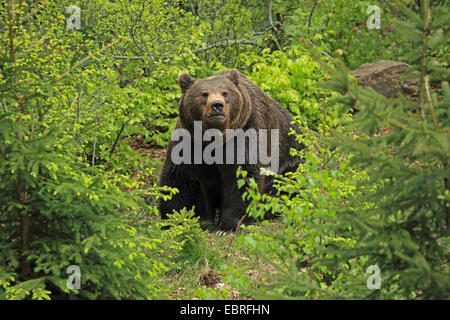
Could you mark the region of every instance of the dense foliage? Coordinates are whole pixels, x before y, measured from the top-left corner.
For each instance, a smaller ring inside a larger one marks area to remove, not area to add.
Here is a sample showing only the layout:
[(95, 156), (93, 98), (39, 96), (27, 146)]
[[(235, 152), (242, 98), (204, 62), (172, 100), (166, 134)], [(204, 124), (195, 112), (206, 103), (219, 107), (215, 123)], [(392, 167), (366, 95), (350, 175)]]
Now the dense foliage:
[[(281, 213), (287, 227), (280, 233), (253, 232), (242, 238), (242, 243), (262, 252), (261, 256), (269, 259), (279, 273), (279, 280), (260, 293), (273, 297), (388, 298), (425, 299), (448, 298), (449, 276), (447, 264), (449, 240), (447, 228), (450, 216), (449, 201), (449, 103), (448, 70), (430, 55), (448, 41), (442, 34), (440, 21), (435, 22), (424, 0), (420, 15), (407, 8), (401, 8), (408, 20), (395, 21), (394, 26), (413, 49), (408, 52), (407, 58), (419, 75), (418, 100), (409, 100), (402, 96), (390, 100), (371, 89), (362, 89), (349, 78), (347, 70), (322, 63), (323, 67), (334, 78), (324, 86), (342, 94), (339, 101), (357, 111), (352, 118), (341, 121), (342, 127), (334, 128), (325, 122), (326, 131), (315, 132), (309, 142), (308, 127), (300, 138), (309, 148), (304, 156), (307, 161), (290, 178), (279, 177), (278, 197), (269, 197), (250, 190), (247, 195), (254, 203), (249, 209), (250, 216), (259, 217), (264, 210)], [(383, 285), (379, 290), (370, 290), (364, 281), (366, 268), (372, 266), (381, 271)], [(437, 93), (430, 93), (430, 81), (442, 87)], [(309, 265), (314, 273), (313, 280), (308, 278), (312, 275), (303, 268)], [(328, 141), (328, 147), (320, 146), (324, 141)]]
[[(162, 0), (90, 1), (43, 1), (7, 0), (0, 7), (0, 299), (142, 299), (175, 298), (184, 290), (188, 297), (213, 298), (358, 298), (423, 299), (449, 298), (449, 235), (450, 201), (449, 138), (449, 10), (444, 1), (377, 1), (381, 11), (381, 29), (367, 28), (369, 1)], [(184, 210), (161, 222), (154, 204), (158, 198), (169, 196), (156, 184), (162, 159), (151, 152), (166, 147), (177, 116), (177, 105), (181, 94), (175, 79), (184, 71), (200, 79), (227, 68), (237, 68), (293, 114), (303, 133), (297, 137), (306, 147), (300, 154), (305, 160), (294, 174), (277, 178), (278, 195), (260, 195), (251, 180), (244, 196), (252, 201), (247, 214), (257, 219), (270, 210), (279, 218), (242, 227), (240, 234), (216, 237), (213, 226), (203, 226), (191, 211)], [(418, 79), (418, 97), (385, 98), (370, 88), (361, 88), (347, 71), (382, 58), (408, 62)], [(68, 266), (78, 266), (82, 276), (79, 290), (67, 287)], [(371, 265), (380, 270), (381, 288), (367, 286)], [(221, 275), (220, 286), (202, 279), (213, 272)]]

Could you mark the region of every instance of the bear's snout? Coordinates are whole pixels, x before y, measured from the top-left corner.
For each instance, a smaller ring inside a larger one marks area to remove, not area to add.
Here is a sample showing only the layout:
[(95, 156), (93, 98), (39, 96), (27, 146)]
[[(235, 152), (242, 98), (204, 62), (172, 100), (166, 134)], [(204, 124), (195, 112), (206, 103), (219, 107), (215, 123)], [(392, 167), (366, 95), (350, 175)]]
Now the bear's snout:
[(213, 128), (222, 129), (225, 123), (228, 110), (226, 103), (223, 96), (219, 94), (213, 94), (215, 93), (209, 95), (208, 100), (206, 104), (206, 107), (203, 112), (203, 117), (204, 125), (208, 128)]
[(219, 113), (220, 112), (222, 112), (224, 106), (223, 102), (219, 100), (214, 100), (216, 101), (213, 101), (211, 106), (212, 110)]
[(216, 100), (211, 103), (211, 106), (210, 111), (207, 116), (207, 117), (209, 121), (221, 121), (225, 120), (224, 104), (223, 102), (219, 100)]

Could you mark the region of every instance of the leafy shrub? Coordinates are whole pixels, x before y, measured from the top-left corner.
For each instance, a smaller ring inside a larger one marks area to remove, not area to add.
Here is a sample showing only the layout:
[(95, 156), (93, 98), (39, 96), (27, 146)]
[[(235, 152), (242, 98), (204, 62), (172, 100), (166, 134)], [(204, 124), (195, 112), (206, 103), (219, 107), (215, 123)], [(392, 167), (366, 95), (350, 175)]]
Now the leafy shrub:
[[(354, 289), (354, 294), (363, 290), (365, 286), (363, 268), (367, 259), (362, 257), (337, 265), (333, 263), (341, 248), (352, 248), (355, 244), (355, 240), (351, 232), (352, 228), (347, 224), (342, 223), (338, 213), (341, 207), (348, 205), (351, 199), (364, 192), (364, 189), (357, 188), (358, 183), (367, 180), (366, 173), (357, 171), (349, 165), (350, 157), (342, 155), (339, 149), (330, 149), (323, 138), (329, 135), (327, 129), (320, 129), (318, 133), (309, 129), (303, 123), (302, 128), (303, 133), (297, 139), (308, 147), (298, 154), (307, 160), (296, 171), (285, 176), (276, 175), (277, 195), (260, 194), (256, 186), (251, 184), (243, 196), (251, 201), (247, 211), (250, 217), (261, 218), (267, 211), (280, 216), (278, 230), (270, 229), (268, 220), (263, 222), (265, 228), (245, 227), (237, 243), (255, 252), (260, 259), (274, 268), (278, 272), (270, 277), (270, 285), (259, 289), (260, 293), (250, 292), (262, 297), (281, 298), (313, 298), (320, 297), (337, 298), (343, 293), (334, 287), (339, 279), (350, 276), (350, 271), (361, 280), (359, 289)], [(243, 281), (242, 289), (247, 290), (251, 285)], [(235, 270), (231, 270), (229, 275), (236, 277)], [(360, 202), (359, 206), (369, 205)]]
[[(359, 110), (347, 128), (360, 130), (360, 138), (356, 141), (347, 135), (336, 134), (343, 151), (353, 153), (352, 164), (359, 166), (366, 171), (375, 190), (357, 197), (355, 201), (368, 201), (377, 205), (363, 208), (347, 207), (341, 210), (342, 220), (352, 225), (358, 241), (354, 249), (342, 252), (345, 256), (368, 255), (370, 264), (380, 267), (386, 285), (378, 294), (382, 297), (437, 299), (447, 298), (450, 284), (446, 264), (448, 260), (448, 226), (450, 214), (448, 168), (449, 150), (448, 146), (449, 136), (448, 129), (449, 125), (448, 110), (449, 101), (448, 70), (431, 58), (432, 53), (447, 41), (440, 24), (441, 19), (435, 20), (426, 0), (421, 2), (420, 15), (404, 6), (399, 8), (404, 16), (409, 17), (395, 22), (397, 34), (407, 41), (411, 49), (407, 56), (413, 70), (419, 71), (418, 100), (408, 99), (400, 95), (395, 99), (387, 99), (370, 89), (361, 89), (348, 79), (346, 72), (333, 70), (335, 80), (329, 86), (346, 94), (347, 103)], [(433, 83), (437, 89), (432, 92)]]
[[(300, 38), (305, 38), (335, 58), (341, 58), (350, 69), (355, 69), (362, 64), (384, 59), (390, 59), (394, 60), (404, 52), (403, 42), (392, 32), (390, 25), (394, 9), (387, 3), (374, 3), (369, 1), (354, 0), (350, 1), (340, 0), (338, 1), (318, 1), (313, 8), (310, 2), (304, 6), (299, 6), (291, 15), (285, 26), (286, 33), (292, 38), (292, 43), (297, 44)], [(367, 22), (371, 14), (367, 12), (368, 8), (375, 4), (380, 8), (380, 29), (368, 29)]]
[[(5, 21), (0, 41), (7, 49), (0, 53), (0, 89), (2, 93), (0, 117), (0, 190), (3, 195), (0, 200), (0, 299), (98, 298), (137, 299), (158, 297), (157, 276), (167, 269), (161, 258), (168, 245), (174, 245), (174, 241), (163, 242), (162, 230), (151, 216), (157, 214), (156, 209), (144, 201), (145, 197), (158, 198), (163, 196), (155, 185), (142, 186), (154, 170), (139, 167), (141, 176), (132, 176), (130, 167), (108, 166), (125, 154), (109, 154), (110, 163), (98, 164), (98, 154), (107, 153), (101, 146), (113, 142), (116, 137), (111, 131), (120, 131), (120, 127), (114, 126), (114, 119), (132, 121), (134, 117), (126, 112), (134, 106), (126, 102), (128, 97), (119, 90), (115, 71), (105, 66), (108, 58), (101, 55), (111, 44), (101, 49), (78, 33), (66, 30), (62, 15), (51, 16), (51, 7), (32, 11), (25, 2), (15, 7), (12, 1), (5, 10), (0, 10), (1, 22)], [(67, 268), (76, 264), (81, 270), (81, 289), (73, 291), (66, 286)], [(120, 119), (113, 108), (118, 105), (129, 118)], [(79, 53), (66, 49), (73, 43), (79, 45)], [(123, 162), (134, 158), (129, 151)], [(82, 51), (87, 55), (82, 60), (78, 56)], [(100, 99), (95, 95), (101, 91)]]
[[(279, 231), (266, 232), (252, 228), (240, 238), (241, 245), (257, 251), (275, 271), (270, 277), (270, 282), (258, 289), (262, 296), (289, 298), (333, 298), (442, 299), (448, 298), (449, 281), (448, 272), (448, 212), (450, 207), (448, 193), (448, 83), (441, 80), (448, 79), (448, 71), (429, 57), (447, 40), (439, 29), (439, 23), (433, 22), (426, 1), (421, 1), (421, 17), (406, 7), (398, 8), (409, 18), (408, 22), (397, 22), (398, 30), (413, 49), (408, 55), (413, 70), (419, 70), (419, 99), (409, 100), (402, 96), (389, 100), (370, 89), (360, 88), (349, 76), (345, 67), (335, 68), (323, 62), (324, 69), (335, 79), (325, 87), (344, 94), (339, 100), (357, 111), (353, 118), (344, 120), (339, 128), (323, 126), (324, 130), (312, 135), (304, 125), (301, 140), (307, 147), (305, 164), (300, 165), (298, 171), (287, 177), (278, 177), (278, 197), (259, 194), (251, 184), (245, 195), (251, 202), (248, 212), (250, 216), (259, 217), (268, 210), (280, 214), (283, 228)], [(249, 282), (239, 269), (229, 268), (229, 274), (242, 289), (256, 294), (254, 285)], [(369, 289), (366, 272), (371, 265), (379, 268), (382, 281), (379, 290)], [(430, 84), (431, 80), (438, 89), (433, 94)]]
[[(266, 93), (295, 115), (301, 115), (310, 128), (316, 129), (326, 116), (326, 121), (332, 122), (338, 118), (337, 111), (338, 109), (332, 101), (336, 94), (321, 88), (317, 85), (319, 81), (327, 79), (327, 75), (321, 69), (319, 65), (310, 56), (306, 51), (299, 46), (292, 46), (284, 52), (278, 51), (272, 52), (265, 50), (259, 55), (246, 53), (241, 55), (240, 59), (240, 63), (247, 68), (247, 73), (250, 79)], [(324, 105), (328, 107), (323, 108)]]

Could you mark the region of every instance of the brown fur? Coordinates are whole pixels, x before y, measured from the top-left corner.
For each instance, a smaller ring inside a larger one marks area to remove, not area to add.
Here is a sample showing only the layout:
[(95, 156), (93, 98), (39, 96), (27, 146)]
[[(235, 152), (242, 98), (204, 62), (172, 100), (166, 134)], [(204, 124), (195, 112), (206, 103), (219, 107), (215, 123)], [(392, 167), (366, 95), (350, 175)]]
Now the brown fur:
[[(295, 124), (291, 124), (292, 118), (288, 111), (261, 91), (257, 86), (241, 73), (235, 70), (229, 70), (220, 72), (206, 79), (196, 80), (186, 74), (182, 74), (178, 81), (183, 94), (179, 104), (179, 119), (176, 128), (185, 128), (193, 135), (193, 121), (202, 121), (203, 130), (211, 128), (220, 129), (224, 135), (227, 129), (269, 129), (279, 129), (279, 173), (295, 170), (300, 161), (299, 157), (292, 157), (289, 152), (290, 148), (300, 149), (302, 146), (297, 143), (294, 136), (289, 135), (291, 127), (299, 134), (299, 129)], [(237, 164), (188, 164), (174, 165), (171, 160), (171, 152), (176, 142), (170, 141), (167, 156), (161, 175), (160, 184), (178, 188), (180, 192), (170, 200), (159, 204), (159, 209), (163, 217), (174, 210), (178, 210), (184, 207), (196, 206), (196, 213), (205, 218), (213, 218), (215, 209), (220, 211), (220, 225), (221, 229), (231, 229), (236, 227), (239, 221), (244, 215), (248, 204), (241, 196), (244, 188), (238, 190), (236, 176)], [(241, 166), (248, 172), (248, 177), (253, 177), (260, 187), (261, 191), (271, 191), (272, 178), (260, 174), (261, 163), (255, 164), (247, 163)], [(218, 102), (224, 106), (221, 112), (214, 111), (213, 104)], [(270, 135), (267, 140), (270, 146)]]

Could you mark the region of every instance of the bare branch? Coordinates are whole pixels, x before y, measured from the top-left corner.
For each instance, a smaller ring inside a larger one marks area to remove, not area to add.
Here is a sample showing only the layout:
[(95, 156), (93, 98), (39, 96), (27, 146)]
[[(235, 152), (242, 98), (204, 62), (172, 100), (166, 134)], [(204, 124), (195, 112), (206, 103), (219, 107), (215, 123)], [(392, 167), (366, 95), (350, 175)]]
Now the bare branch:
[(258, 44), (254, 41), (249, 40), (245, 39), (239, 40), (229, 40), (219, 43), (214, 44), (206, 47), (191, 51), (178, 54), (168, 55), (164, 55), (157, 53), (151, 53), (146, 56), (132, 56), (114, 55), (110, 56), (115, 59), (141, 60), (146, 59), (144, 58), (149, 58), (153, 59), (154, 57), (169, 58), (176, 56), (179, 56), (190, 53), (198, 53), (207, 51), (213, 49), (217, 48), (226, 47), (231, 44), (232, 46), (233, 44), (252, 45), (257, 46)]
[(315, 0), (311, 11), (309, 17), (307, 27), (307, 33), (310, 34), (310, 29), (312, 17), (317, 4), (318, 0)]
[(122, 125), (116, 137), (116, 139), (110, 151), (110, 157), (111, 157), (114, 151), (116, 146), (119, 141), (124, 129), (128, 123), (129, 121), (130, 120), (126, 120)]
[(268, 0), (268, 18), (269, 24), (271, 28), (273, 31), (273, 33), (272, 33), (274, 41), (278, 49), (278, 50), (282, 51), (281, 45), (280, 44), (276, 36), (277, 29), (273, 23), (272, 14), (272, 1), (270, 0)]

